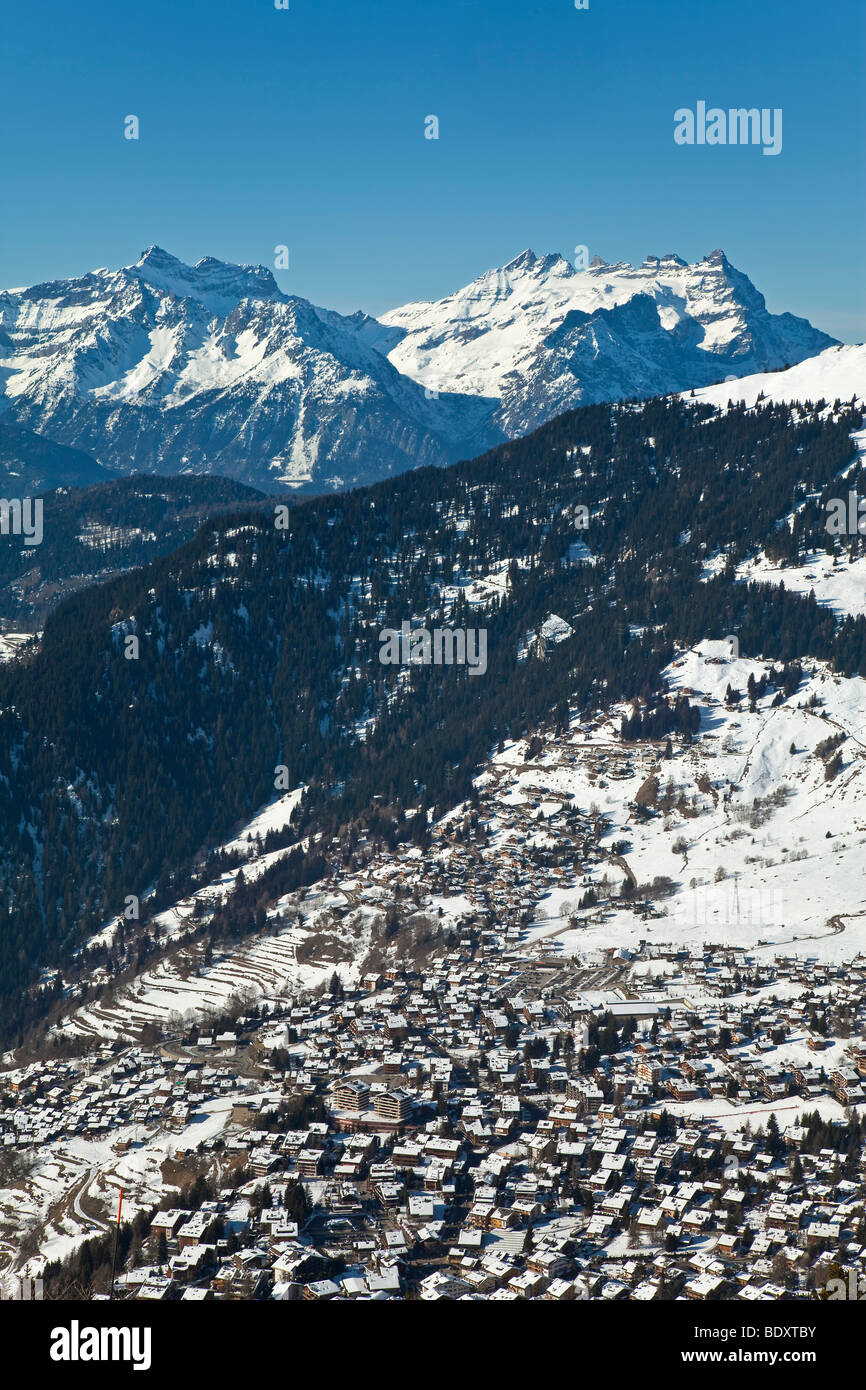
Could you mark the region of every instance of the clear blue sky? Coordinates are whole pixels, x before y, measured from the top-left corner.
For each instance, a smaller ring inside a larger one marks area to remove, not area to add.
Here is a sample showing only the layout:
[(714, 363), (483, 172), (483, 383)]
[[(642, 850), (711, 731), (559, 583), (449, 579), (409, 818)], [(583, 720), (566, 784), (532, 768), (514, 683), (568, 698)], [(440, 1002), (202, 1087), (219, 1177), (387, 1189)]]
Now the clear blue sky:
[[(866, 338), (866, 122), (863, 110), (866, 19), (864, 0), (595, 0), (582, 12), (569, 0), (290, 0), (289, 11), (277, 11), (272, 0), (151, 0), (146, 4), (6, 0), (3, 40), (3, 103), (6, 116), (0, 214), (0, 286), (20, 285), (132, 261), (152, 242), (189, 261), (207, 255), (272, 265), (275, 244), (289, 245), (292, 267), (276, 276), (284, 289), (347, 312), (359, 307), (375, 313), (410, 299), (436, 297), (531, 246), (538, 254), (584, 244), (610, 261), (676, 251), (691, 261), (718, 246), (758, 284), (772, 310), (790, 309), (846, 341)], [(673, 110), (702, 100), (711, 105), (783, 108), (783, 152), (771, 158), (756, 147), (678, 147), (673, 140)], [(139, 142), (123, 139), (123, 119), (133, 113), (142, 122)], [(440, 120), (440, 140), (424, 139), (424, 117), (434, 113)]]

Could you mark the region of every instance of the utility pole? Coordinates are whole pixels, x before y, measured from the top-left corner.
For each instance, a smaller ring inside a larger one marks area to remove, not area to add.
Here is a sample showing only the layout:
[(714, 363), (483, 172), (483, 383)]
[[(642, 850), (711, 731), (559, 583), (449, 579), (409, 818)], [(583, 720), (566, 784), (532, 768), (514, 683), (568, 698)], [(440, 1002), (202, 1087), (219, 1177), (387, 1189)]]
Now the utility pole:
[(119, 1233), (121, 1218), (123, 1194), (122, 1187), (119, 1191), (119, 1196), (115, 1235), (112, 1264), (111, 1287), (109, 1296), (112, 1301), (114, 1299), (115, 1285), (115, 1278)]

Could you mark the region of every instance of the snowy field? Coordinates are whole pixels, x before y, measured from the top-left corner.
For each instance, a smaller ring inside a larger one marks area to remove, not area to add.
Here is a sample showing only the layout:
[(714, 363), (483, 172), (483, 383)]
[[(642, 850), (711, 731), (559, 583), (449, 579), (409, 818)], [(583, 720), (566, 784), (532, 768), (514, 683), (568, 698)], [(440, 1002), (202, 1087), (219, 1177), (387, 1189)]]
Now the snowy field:
[[(596, 809), (610, 819), (604, 845), (625, 839), (629, 847), (624, 858), (639, 884), (663, 875), (675, 881), (676, 893), (659, 903), (663, 916), (643, 920), (625, 905), (584, 914), (588, 925), (568, 931), (567, 918), (584, 890), (585, 874), (553, 890), (538, 903), (532, 940), (555, 935), (564, 951), (582, 954), (614, 946), (636, 949), (642, 940), (696, 947), (704, 943), (728, 943), (771, 955), (782, 952), (838, 962), (866, 950), (866, 897), (863, 874), (866, 845), (866, 682), (831, 675), (820, 663), (812, 663), (798, 693), (774, 709), (772, 689), (750, 714), (745, 691), (750, 674), (758, 681), (770, 663), (731, 658), (724, 642), (707, 642), (679, 657), (667, 671), (672, 691), (684, 693), (701, 707), (701, 734), (687, 750), (674, 743), (674, 758), (656, 764), (662, 791), (670, 778), (677, 802), (684, 797), (684, 807), (639, 823), (628, 809), (648, 772), (645, 750), (635, 751), (641, 766), (632, 776), (610, 776), (599, 770), (599, 757), (622, 762), (617, 718), (590, 733), (576, 727), (562, 744), (549, 743), (531, 770), (511, 773), (498, 789), (505, 801), (526, 796), (541, 782), (559, 798), (539, 807), (540, 835), (546, 825), (553, 829), (565, 803)], [(817, 743), (843, 732), (843, 769), (832, 782), (825, 781), (825, 764), (813, 753)], [(619, 883), (624, 872), (606, 863), (592, 875)], [(725, 693), (729, 684), (744, 695), (738, 710), (725, 708)], [(514, 751), (506, 750), (491, 766), (514, 764)], [(813, 695), (820, 703), (808, 709)]]
[(806, 556), (803, 565), (782, 567), (773, 564), (763, 554), (738, 566), (737, 578), (745, 582), (757, 582), (778, 586), (783, 584), (787, 590), (804, 595), (814, 592), (817, 601), (832, 610), (837, 617), (856, 616), (866, 613), (866, 557), (861, 556), (848, 563), (834, 562), (834, 557), (823, 552), (816, 552)]
[(724, 408), (730, 402), (744, 402), (748, 408), (754, 406), (760, 396), (769, 401), (817, 401), (824, 398), (831, 407), (837, 398), (844, 403), (853, 398), (862, 403), (866, 398), (866, 344), (834, 346), (783, 371), (760, 373), (695, 390), (694, 399)]

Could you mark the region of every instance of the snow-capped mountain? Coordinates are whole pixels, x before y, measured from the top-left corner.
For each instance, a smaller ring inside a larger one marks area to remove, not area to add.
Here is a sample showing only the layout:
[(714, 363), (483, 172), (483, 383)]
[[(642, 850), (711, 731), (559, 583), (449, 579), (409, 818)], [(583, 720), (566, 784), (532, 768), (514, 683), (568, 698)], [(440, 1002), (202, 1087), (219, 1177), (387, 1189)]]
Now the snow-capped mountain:
[(6, 410), (15, 422), (92, 453), (102, 464), (126, 472), (219, 473), (267, 487), (285, 485), (325, 490), (377, 479), (422, 464), (442, 464), (485, 447), (502, 436), (489, 423), (494, 403), (446, 395), (435, 398), (393, 366), (367, 342), (364, 314), (348, 318), (282, 292), (266, 267), (228, 265), (209, 257), (188, 266), (154, 246), (132, 267), (99, 270), (75, 279), (0, 294), (0, 338)]
[(381, 344), (396, 367), (429, 387), (496, 397), (501, 403), (496, 417), (507, 435), (521, 434), (568, 408), (605, 400), (667, 393), (791, 364), (831, 346), (836, 341), (792, 314), (771, 315), (756, 287), (717, 250), (691, 266), (675, 254), (648, 257), (641, 267), (597, 261), (580, 271), (561, 255), (538, 257), (528, 249), (503, 268), (488, 271), (463, 289), (437, 302), (410, 304), (381, 316), (395, 336)]
[(680, 391), (793, 363), (829, 347), (834, 340), (789, 314), (771, 315), (756, 288), (717, 251), (691, 267), (675, 255), (649, 259), (641, 266), (596, 264), (580, 272), (558, 254), (537, 259), (531, 251), (439, 302), (403, 306), (376, 320), (361, 312), (347, 317), (281, 292), (267, 267), (226, 264), (208, 256), (191, 266), (152, 246), (135, 265), (0, 293), (0, 406), (12, 423), (92, 454), (103, 466), (124, 472), (219, 473), (262, 487), (325, 491), (367, 482), (425, 464), (442, 464), (473, 455), (578, 404)]

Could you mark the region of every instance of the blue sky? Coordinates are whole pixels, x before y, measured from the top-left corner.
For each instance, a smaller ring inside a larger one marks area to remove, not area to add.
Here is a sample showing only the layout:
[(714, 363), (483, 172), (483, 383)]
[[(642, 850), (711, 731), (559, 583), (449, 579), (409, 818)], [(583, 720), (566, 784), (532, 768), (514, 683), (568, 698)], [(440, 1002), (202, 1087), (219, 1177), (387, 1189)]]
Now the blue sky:
[[(769, 308), (802, 314), (844, 341), (866, 338), (866, 129), (861, 102), (866, 52), (866, 7), (861, 0), (681, 0), (592, 0), (583, 12), (570, 0), (439, 0), (292, 0), (286, 12), (266, 0), (152, 0), (143, 7), (88, 0), (81, 5), (8, 0), (4, 28), (4, 108), (15, 117), (16, 138), (4, 142), (0, 239), (0, 286), (19, 285), (133, 261), (152, 242), (189, 261), (207, 255), (272, 265), (277, 244), (290, 247), (291, 269), (276, 274), (282, 287), (334, 308), (378, 312), (411, 299), (437, 297), (531, 246), (538, 254), (585, 245), (609, 261), (675, 251), (691, 260), (720, 246), (766, 295)], [(701, 101), (720, 106), (783, 108), (782, 154), (765, 157), (759, 147), (680, 147), (673, 142), (674, 110)], [(140, 117), (140, 140), (123, 139), (123, 121), (130, 113)], [(424, 118), (439, 116), (440, 139), (424, 139)]]

